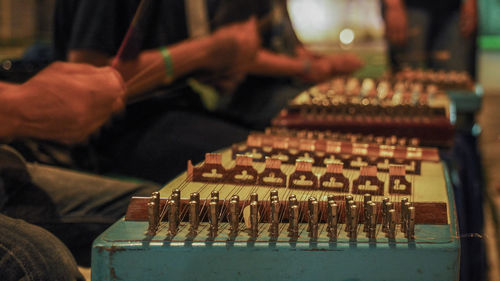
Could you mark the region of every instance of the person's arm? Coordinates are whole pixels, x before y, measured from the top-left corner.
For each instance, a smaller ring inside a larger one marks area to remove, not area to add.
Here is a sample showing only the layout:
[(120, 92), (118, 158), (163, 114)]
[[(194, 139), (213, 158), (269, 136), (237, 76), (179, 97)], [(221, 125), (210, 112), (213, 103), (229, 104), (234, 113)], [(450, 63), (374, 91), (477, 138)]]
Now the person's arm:
[(355, 54), (349, 53), (327, 56), (323, 56), (308, 52), (307, 55), (300, 55), (293, 57), (276, 53), (263, 49), (258, 52), (257, 58), (250, 68), (248, 72), (256, 75), (297, 77), (308, 82), (321, 82), (335, 75), (343, 75), (350, 74), (360, 68), (363, 64), (362, 60)]
[(478, 22), (477, 1), (475, 0), (464, 0), (461, 7), (460, 24), (460, 29), (462, 36), (467, 37), (471, 37), (476, 31)]
[(108, 67), (104, 68), (97, 68), (89, 65), (64, 63), (53, 63), (24, 84), (12, 85), (0, 89), (0, 134), (0, 138), (7, 138), (30, 137), (57, 141), (67, 143), (74, 143), (84, 140), (106, 122), (112, 114), (123, 107), (123, 99), (125, 90), (123, 82), (118, 72)]
[(0, 81), (0, 91), (7, 90), (9, 88), (16, 86), (16, 84), (2, 81)]
[[(257, 31), (256, 20), (253, 18), (243, 23), (233, 24), (219, 29), (213, 34), (207, 37), (193, 40), (186, 40), (167, 47), (170, 57), (174, 74), (173, 80), (198, 70), (202, 70), (225, 73), (230, 72), (241, 72), (254, 58), (260, 43)], [(165, 82), (166, 70), (163, 56), (159, 50), (154, 49), (143, 51), (139, 54), (137, 59), (119, 62), (116, 69), (121, 73), (127, 83), (131, 82), (133, 88), (128, 91), (131, 95), (151, 89)], [(71, 62), (84, 62), (102, 66), (111, 64), (112, 58), (94, 50), (71, 50), (68, 57)]]
[(19, 117), (15, 113), (15, 109), (20, 106), (22, 106), (22, 101), (16, 97), (18, 96), (14, 88), (0, 87), (0, 104), (3, 106), (0, 106), (0, 122), (3, 124), (0, 127), (0, 139), (7, 139), (15, 137), (16, 133), (15, 132), (19, 126), (20, 122)]
[(390, 42), (395, 45), (403, 45), (407, 42), (408, 32), (408, 25), (406, 9), (403, 0), (384, 0), (385, 9), (384, 10), (384, 15), (386, 26), (386, 35), (389, 41)]
[(264, 49), (260, 49), (258, 53), (255, 62), (251, 65), (249, 69), (249, 73), (253, 74), (271, 76), (299, 76), (305, 74), (311, 63), (310, 60), (302, 60), (296, 57), (291, 57), (286, 55), (278, 54)]

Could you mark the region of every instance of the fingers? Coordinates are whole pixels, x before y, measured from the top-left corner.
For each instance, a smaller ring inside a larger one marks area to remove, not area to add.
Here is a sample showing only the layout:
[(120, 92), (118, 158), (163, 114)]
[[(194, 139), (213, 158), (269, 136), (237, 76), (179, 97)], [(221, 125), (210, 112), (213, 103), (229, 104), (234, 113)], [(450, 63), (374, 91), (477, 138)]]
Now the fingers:
[(112, 110), (113, 112), (117, 112), (123, 109), (125, 105), (125, 103), (124, 98), (125, 100), (126, 87), (121, 75), (118, 71), (113, 68), (109, 67), (107, 67), (103, 69), (107, 71), (108, 71), (115, 81), (114, 83), (116, 87), (116, 91), (114, 91), (115, 95), (115, 100), (113, 104), (112, 105)]

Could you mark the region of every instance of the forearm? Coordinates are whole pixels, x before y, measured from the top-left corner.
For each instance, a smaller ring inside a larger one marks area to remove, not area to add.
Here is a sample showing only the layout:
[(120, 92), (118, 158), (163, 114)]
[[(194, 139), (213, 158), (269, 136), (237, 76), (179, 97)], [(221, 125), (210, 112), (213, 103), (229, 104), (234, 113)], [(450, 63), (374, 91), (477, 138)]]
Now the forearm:
[(279, 54), (273, 53), (267, 50), (261, 49), (258, 53), (255, 62), (250, 66), (249, 73), (261, 75), (276, 76), (295, 76), (303, 74), (306, 66), (305, 65), (306, 62), (302, 60), (297, 58)]
[(3, 139), (16, 137), (16, 132), (20, 125), (21, 119), (16, 109), (20, 108), (22, 106), (21, 99), (22, 94), (21, 86), (12, 84), (2, 83), (0, 85), (0, 104), (3, 106), (0, 106), (0, 122), (3, 126), (0, 126), (0, 140)]
[[(167, 47), (172, 64), (174, 78), (182, 77), (198, 69), (201, 69), (206, 67), (211, 46), (208, 38), (193, 40), (189, 40)], [(145, 71), (153, 73), (161, 73), (158, 83), (162, 82), (163, 78), (167, 75), (165, 66), (165, 62), (160, 50), (158, 48), (141, 52), (137, 59), (128, 61), (123, 61), (118, 64), (118, 69), (122, 74), (125, 81), (128, 81), (137, 75), (137, 74)]]
[(383, 2), (385, 6), (390, 8), (397, 7), (404, 7), (404, 1), (402, 0), (383, 0)]
[[(129, 91), (131, 95), (154, 88), (164, 83), (167, 76), (165, 62), (161, 52), (159, 49), (146, 50), (141, 52), (136, 59), (130, 60), (120, 60), (115, 66), (122, 76), (127, 85), (131, 88)], [(187, 40), (167, 47), (172, 65), (173, 77), (169, 77), (174, 80), (184, 76), (198, 69), (202, 69), (208, 67), (208, 60), (213, 49), (213, 42), (208, 37), (195, 40)], [(77, 51), (70, 51), (69, 59), (73, 62), (84, 62), (99, 66), (112, 64), (112, 58), (106, 57), (104, 54), (89, 50)]]
[(0, 92), (6, 91), (7, 90), (18, 85), (18, 84), (11, 83), (0, 81)]

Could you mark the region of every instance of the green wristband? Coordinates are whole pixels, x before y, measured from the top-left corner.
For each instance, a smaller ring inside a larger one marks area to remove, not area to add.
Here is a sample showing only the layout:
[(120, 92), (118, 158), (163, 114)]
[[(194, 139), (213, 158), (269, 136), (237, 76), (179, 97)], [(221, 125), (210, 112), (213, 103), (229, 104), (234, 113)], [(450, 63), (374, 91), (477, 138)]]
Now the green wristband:
[(174, 79), (174, 72), (173, 65), (170, 53), (166, 47), (164, 46), (163, 46), (159, 48), (159, 50), (163, 58), (165, 66), (166, 79), (164, 80), (168, 83), (171, 83)]

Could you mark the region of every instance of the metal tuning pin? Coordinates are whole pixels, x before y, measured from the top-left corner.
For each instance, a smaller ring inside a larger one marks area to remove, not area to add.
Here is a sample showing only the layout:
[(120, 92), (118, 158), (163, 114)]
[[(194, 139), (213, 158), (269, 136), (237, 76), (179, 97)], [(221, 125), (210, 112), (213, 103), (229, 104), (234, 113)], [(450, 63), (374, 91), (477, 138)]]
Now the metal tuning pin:
[(387, 233), (387, 237), (390, 239), (395, 239), (396, 237), (396, 223), (397, 225), (396, 213), (394, 209), (389, 209), (388, 212), (389, 224)]
[(402, 201), (401, 210), (401, 231), (404, 233), (408, 232), (407, 231), (408, 221), (409, 211), (409, 207), (411, 207), (411, 203), (407, 201), (403, 204), (403, 202)]
[(154, 202), (157, 206), (157, 207), (159, 211), (160, 203), (160, 192), (153, 192), (150, 199), (150, 202)]
[(200, 199), (200, 194), (198, 192), (194, 192), (190, 194), (190, 200), (193, 201), (198, 201), (199, 203)]
[(364, 221), (363, 227), (363, 231), (367, 233), (367, 237), (369, 237), (369, 233), (368, 233), (371, 226), (371, 220), (372, 212), (371, 208), (372, 208), (371, 204), (373, 203), (372, 201), (368, 201), (364, 203), (364, 207), (363, 211), (364, 217), (363, 223)]
[(218, 202), (214, 201), (214, 197), (212, 197), (212, 200), (209, 204), (209, 224), (210, 222), (209, 231), (209, 236), (213, 238), (217, 236), (218, 228)]
[(369, 223), (369, 219), (367, 219), (369, 214), (368, 215), (369, 201), (370, 203), (372, 198), (370, 194), (365, 194), (363, 198), (364, 199), (363, 212), (364, 224), (363, 231), (366, 232), (368, 231)]
[[(385, 204), (387, 211), (386, 213), (387, 231), (389, 231), (391, 220), (391, 216), (390, 210), (393, 210), (394, 208), (394, 204), (392, 202), (388, 202)], [(397, 224), (397, 219), (396, 222)]]
[(214, 190), (214, 191), (211, 192), (211, 200), (209, 201), (214, 202), (216, 203), (216, 212), (218, 215), (219, 211), (219, 192)]
[(308, 202), (308, 224), (307, 231), (309, 232), (311, 231), (312, 219), (311, 220), (312, 212), (312, 202), (316, 201), (318, 200), (314, 197), (309, 197)]
[(270, 191), (270, 199), (271, 201), (274, 196), (279, 197), (278, 190), (274, 190)]
[(156, 206), (155, 202), (149, 202), (147, 203), (148, 221), (148, 226), (147, 235), (154, 236), (156, 232), (157, 227), (155, 213), (155, 208), (156, 210), (155, 204)]
[(229, 213), (230, 231), (230, 235), (235, 236), (238, 234), (239, 230), (239, 203), (237, 200), (233, 199), (230, 201), (229, 208)]
[(390, 203), (390, 199), (388, 197), (384, 197), (382, 201), (382, 230), (383, 232), (387, 232), (388, 228), (388, 209), (387, 204)]
[(352, 217), (351, 210), (352, 212), (351, 206), (354, 205), (354, 201), (352, 200), (350, 200), (346, 202), (346, 213), (345, 226), (345, 230), (348, 234), (351, 230), (352, 221), (350, 218)]
[(179, 210), (181, 209), (180, 204), (181, 206), (180, 194), (180, 190), (176, 189), (174, 191), (173, 189), (171, 196), (170, 201), (173, 201), (176, 207), (177, 213), (177, 218), (176, 220), (177, 224), (177, 228), (178, 227), (180, 222), (179, 221)]
[(190, 226), (189, 231), (191, 235), (196, 235), (199, 224), (199, 204), (198, 202), (193, 200), (189, 202), (189, 220)]
[(355, 239), (357, 238), (358, 218), (358, 209), (356, 205), (357, 204), (351, 204), (350, 207), (350, 214), (349, 218), (350, 222), (350, 230), (348, 234), (348, 235), (351, 239)]
[(318, 238), (319, 226), (319, 201), (315, 200), (311, 202), (310, 215), (309, 217), (310, 221), (310, 226), (309, 237), (312, 239), (316, 239)]
[(171, 200), (172, 199), (174, 199), (176, 203), (178, 211), (179, 209), (180, 211), (181, 195), (181, 191), (178, 189), (174, 189), (172, 192)]
[(235, 195), (232, 196), (230, 200), (230, 201), (234, 201), (233, 200), (237, 202), (239, 207), (240, 197), (239, 196), (235, 194)]
[[(289, 203), (288, 207), (289, 209), (289, 213), (291, 213), (291, 207), (294, 206), (298, 206), (298, 202), (295, 195), (291, 194), (293, 195), (290, 195), (289, 199)], [(291, 232), (291, 228), (292, 224), (289, 224), (287, 231)]]
[(278, 200), (275, 200), (271, 202), (270, 221), (271, 221), (269, 229), (269, 233), (270, 237), (274, 238), (278, 237), (279, 233), (279, 218), (280, 204)]
[(335, 196), (333, 195), (328, 195), (327, 198), (327, 202), (334, 201), (335, 201)]
[(254, 192), (250, 194), (250, 202), (258, 202), (258, 194), (255, 192)]
[(338, 211), (338, 206), (335, 201), (329, 199), (328, 204), (328, 227), (327, 225), (328, 237), (331, 239), (336, 239), (337, 237), (337, 228), (339, 209)]
[(210, 194), (211, 198), (212, 198), (216, 197), (218, 201), (219, 197), (219, 191), (214, 190), (211, 192), (211, 196)]
[(375, 239), (376, 237), (376, 232), (377, 220), (376, 222), (377, 216), (377, 208), (375, 203), (373, 202), (372, 201), (369, 205), (370, 218), (370, 222), (369, 227), (367, 233), (367, 237), (371, 239)]
[(180, 189), (174, 189), (173, 191), (172, 189), (172, 194), (177, 194), (180, 198), (181, 193)]
[(298, 236), (298, 230), (299, 226), (298, 222), (299, 218), (299, 209), (298, 205), (292, 205), (290, 206), (289, 219), (289, 232), (288, 236), (292, 238), (297, 238)]
[(174, 236), (177, 234), (178, 227), (179, 223), (179, 214), (176, 202), (173, 200), (169, 200), (167, 204), (168, 204), (168, 215), (169, 227), (168, 231), (169, 235)]
[(353, 196), (352, 195), (349, 195), (345, 196), (346, 207), (349, 201), (353, 201)]
[(407, 197), (403, 197), (401, 200), (401, 204), (400, 206), (401, 210), (400, 215), (400, 221), (402, 228), (401, 226), (401, 231), (403, 231), (403, 225), (404, 225), (406, 220), (406, 216), (405, 203), (409, 202)]
[(252, 238), (256, 238), (258, 235), (258, 223), (259, 219), (258, 216), (258, 201), (252, 201), (250, 204), (250, 235)]
[(407, 225), (407, 229), (406, 236), (408, 239), (408, 240), (412, 240), (415, 239), (415, 207), (411, 206), (408, 209)]
[(148, 206), (148, 222), (149, 222), (147, 234), (150, 235), (154, 235), (156, 232), (159, 225), (160, 217), (160, 193), (158, 192), (153, 192), (151, 196), (150, 201), (147, 206)]

